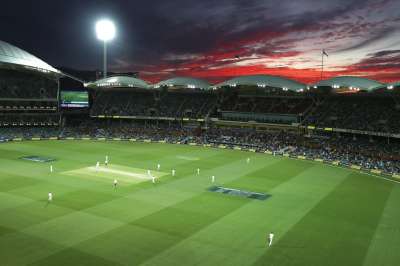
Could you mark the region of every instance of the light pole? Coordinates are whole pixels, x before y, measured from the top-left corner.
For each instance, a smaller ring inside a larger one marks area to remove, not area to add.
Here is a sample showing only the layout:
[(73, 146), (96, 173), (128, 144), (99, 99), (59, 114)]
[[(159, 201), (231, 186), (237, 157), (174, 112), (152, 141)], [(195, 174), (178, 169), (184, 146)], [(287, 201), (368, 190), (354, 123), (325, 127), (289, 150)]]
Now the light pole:
[(97, 38), (102, 41), (103, 41), (104, 46), (103, 55), (103, 73), (105, 79), (107, 76), (107, 42), (112, 40), (115, 36), (116, 32), (115, 26), (113, 22), (107, 19), (104, 19), (97, 22), (95, 27)]

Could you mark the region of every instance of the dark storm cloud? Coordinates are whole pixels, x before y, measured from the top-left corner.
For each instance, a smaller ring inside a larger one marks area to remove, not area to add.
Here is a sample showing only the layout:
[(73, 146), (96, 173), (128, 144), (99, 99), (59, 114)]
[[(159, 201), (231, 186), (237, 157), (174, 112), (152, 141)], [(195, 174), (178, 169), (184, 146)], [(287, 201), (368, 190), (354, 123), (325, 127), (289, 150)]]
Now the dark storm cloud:
[(354, 45), (350, 47), (345, 48), (345, 49), (338, 50), (337, 52), (347, 52), (357, 50), (368, 46), (378, 41), (383, 40), (395, 32), (396, 32), (397, 29), (395, 28), (389, 27), (391, 28), (385, 28), (380, 31), (375, 32), (372, 37)]
[[(154, 6), (150, 18), (147, 13), (142, 13), (134, 18), (134, 25), (144, 25), (136, 28), (134, 35), (140, 43), (145, 43), (145, 47), (140, 46), (132, 49), (132, 53), (126, 53), (124, 61), (128, 58), (155, 62), (163, 58), (167, 54), (198, 54), (209, 53), (214, 54), (222, 50), (226, 53), (230, 51), (245, 56), (255, 51), (250, 46), (246, 51), (240, 48), (247, 44), (251, 45), (255, 42), (284, 35), (296, 31), (307, 31), (319, 30), (325, 27), (324, 23), (335, 17), (351, 11), (365, 1), (337, 1), (333, 4), (326, 4), (319, 9), (308, 11), (308, 5), (311, 6), (313, 1), (303, 1), (305, 5), (298, 5), (303, 9), (298, 12), (297, 7), (292, 5), (293, 1), (281, 1), (279, 6), (272, 2), (250, 0), (246, 1), (217, 1), (208, 0), (204, 1), (162, 1)], [(265, 42), (265, 47), (258, 50), (259, 53), (268, 55), (281, 48), (282, 44), (274, 45)], [(290, 48), (290, 42), (284, 45)]]
[(375, 69), (395, 69), (400, 68), (400, 50), (386, 50), (370, 54), (369, 57), (362, 60), (358, 63), (350, 67), (360, 70)]
[(383, 57), (393, 55), (400, 55), (400, 50), (384, 50), (386, 51), (381, 51), (374, 53), (368, 54), (369, 56), (377, 58), (376, 57), (382, 58), (380, 57)]

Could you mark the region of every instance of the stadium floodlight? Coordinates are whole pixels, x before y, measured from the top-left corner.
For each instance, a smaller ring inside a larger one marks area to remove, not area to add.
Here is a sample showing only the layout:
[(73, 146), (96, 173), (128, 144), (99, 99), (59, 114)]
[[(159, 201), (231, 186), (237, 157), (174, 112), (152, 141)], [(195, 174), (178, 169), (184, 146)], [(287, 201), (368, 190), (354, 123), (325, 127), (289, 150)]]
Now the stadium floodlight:
[(111, 41), (115, 37), (116, 33), (116, 29), (114, 24), (111, 20), (105, 19), (104, 19), (97, 22), (95, 27), (97, 38), (102, 41), (103, 41), (104, 46), (103, 55), (103, 62), (104, 64), (103, 73), (105, 79), (107, 76), (107, 42)]
[(105, 19), (98, 21), (96, 24), (96, 32), (98, 39), (106, 42), (111, 40), (115, 37), (116, 31), (115, 26), (113, 22), (107, 19)]

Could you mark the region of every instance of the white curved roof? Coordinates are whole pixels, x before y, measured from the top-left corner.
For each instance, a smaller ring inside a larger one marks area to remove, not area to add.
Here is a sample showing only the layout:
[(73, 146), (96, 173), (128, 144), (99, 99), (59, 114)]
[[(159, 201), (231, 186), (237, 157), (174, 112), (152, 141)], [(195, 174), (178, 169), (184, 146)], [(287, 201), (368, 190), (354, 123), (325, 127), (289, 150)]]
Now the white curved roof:
[(59, 73), (61, 72), (51, 66), (40, 59), (25, 51), (21, 49), (6, 42), (0, 40), (0, 63), (10, 64), (33, 68), (40, 71), (45, 72), (50, 72)]
[(150, 88), (148, 84), (148, 83), (143, 80), (136, 78), (128, 76), (113, 76), (105, 78), (104, 78), (84, 85), (87, 87), (94, 88), (143, 88), (145, 89)]
[(228, 86), (234, 87), (240, 85), (254, 86), (263, 87), (286, 88), (287, 90), (296, 91), (304, 90), (306, 87), (306, 85), (293, 80), (277, 76), (265, 75), (250, 75), (246, 76), (242, 76), (231, 79), (215, 85), (215, 87), (219, 87)]
[(341, 87), (351, 88), (351, 87), (355, 88), (359, 88), (360, 90), (371, 91), (385, 84), (369, 79), (360, 77), (352, 76), (338, 76), (340, 77), (336, 77), (318, 82), (318, 83), (314, 84), (314, 86), (322, 87), (343, 88)]
[(186, 77), (177, 77), (169, 79), (162, 81), (161, 81), (153, 86), (157, 88), (163, 86), (176, 86), (189, 88), (196, 89), (194, 88), (203, 89), (208, 89), (211, 85), (211, 84), (204, 80), (196, 78)]

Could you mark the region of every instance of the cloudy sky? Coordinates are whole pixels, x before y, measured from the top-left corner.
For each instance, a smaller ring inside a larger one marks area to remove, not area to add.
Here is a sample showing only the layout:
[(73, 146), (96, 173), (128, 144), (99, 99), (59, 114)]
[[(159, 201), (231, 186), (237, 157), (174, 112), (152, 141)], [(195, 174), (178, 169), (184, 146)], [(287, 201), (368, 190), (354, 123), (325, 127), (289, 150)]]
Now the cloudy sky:
[(0, 24), (0, 39), (30, 52), (54, 66), (64, 66), (87, 70), (102, 69), (102, 44), (96, 39), (94, 28), (96, 20), (105, 17), (114, 20), (118, 27), (117, 38), (109, 44), (109, 68), (114, 71), (139, 71), (141, 78), (151, 81), (177, 76), (194, 76), (217, 82), (234, 76), (250, 74), (267, 74), (285, 76), (302, 82), (311, 83), (319, 80), (321, 73), (321, 50), (326, 49), (324, 78), (339, 75), (356, 75), (387, 82), (400, 80), (400, 0), (394, 0), (261, 0), (150, 0), (110, 1), (72, 0), (10, 1), (1, 1)]

